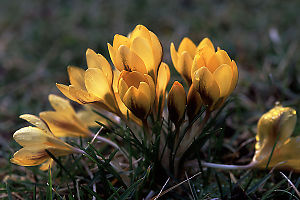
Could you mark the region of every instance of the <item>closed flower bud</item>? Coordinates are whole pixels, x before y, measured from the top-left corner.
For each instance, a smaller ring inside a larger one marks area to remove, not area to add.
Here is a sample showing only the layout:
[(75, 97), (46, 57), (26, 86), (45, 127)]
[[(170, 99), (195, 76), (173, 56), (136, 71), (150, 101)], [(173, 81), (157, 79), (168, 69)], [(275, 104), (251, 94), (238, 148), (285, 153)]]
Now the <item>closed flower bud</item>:
[(184, 89), (182, 85), (177, 81), (175, 81), (171, 88), (167, 98), (167, 103), (168, 107), (169, 115), (170, 120), (176, 125), (179, 125), (182, 120), (184, 117), (185, 110), (186, 106), (187, 99), (186, 98), (186, 94)]
[(153, 80), (149, 75), (145, 74), (135, 71), (134, 72), (122, 71), (119, 78), (119, 85), (118, 90), (120, 98), (129, 110), (136, 116), (142, 120), (146, 119), (153, 106), (155, 98), (155, 88)]
[(203, 104), (200, 94), (198, 93), (192, 85), (189, 90), (187, 98), (187, 115), (189, 119), (190, 123), (192, 121), (199, 112)]

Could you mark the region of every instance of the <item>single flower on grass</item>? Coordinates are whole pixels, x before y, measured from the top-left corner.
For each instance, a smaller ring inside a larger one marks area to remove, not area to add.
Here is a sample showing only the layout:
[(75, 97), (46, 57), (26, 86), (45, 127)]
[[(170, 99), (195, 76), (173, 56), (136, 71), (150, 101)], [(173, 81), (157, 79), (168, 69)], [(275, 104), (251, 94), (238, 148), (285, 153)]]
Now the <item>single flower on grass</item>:
[(279, 168), (289, 168), (294, 169), (298, 171), (300, 170), (300, 161), (299, 157), (300, 151), (300, 137), (291, 137), (295, 127), (297, 118), (295, 109), (288, 107), (283, 107), (280, 105), (278, 105), (263, 115), (260, 119), (258, 123), (255, 149), (256, 149), (254, 157), (253, 162), (257, 163), (255, 167), (262, 168), (271, 168), (280, 163)]
[(232, 165), (226, 165), (210, 163), (202, 162), (203, 166), (224, 169), (246, 169), (253, 168), (266, 169), (266, 168), (270, 169), (274, 167), (281, 169), (292, 169), (300, 172), (300, 162), (299, 158), (300, 150), (300, 137), (291, 137), (295, 127), (296, 123), (296, 112), (293, 108), (287, 107), (282, 107), (281, 105), (277, 105), (262, 116), (259, 121), (257, 126), (257, 130), (255, 150), (255, 154), (250, 164), (242, 166)]
[(40, 170), (46, 170), (52, 166), (53, 161), (49, 154), (45, 151), (47, 150), (52, 154), (57, 157), (61, 156), (65, 156), (74, 153), (81, 153), (80, 150), (66, 143), (60, 139), (53, 135), (53, 134), (43, 120), (33, 115), (28, 114), (24, 114), (19, 117), (26, 120), (30, 123), (36, 126), (35, 128), (31, 126), (22, 128), (15, 132), (13, 136), (14, 140), (22, 146), (22, 148), (14, 154), (11, 160), (12, 163), (23, 166), (32, 166), (41, 165)]

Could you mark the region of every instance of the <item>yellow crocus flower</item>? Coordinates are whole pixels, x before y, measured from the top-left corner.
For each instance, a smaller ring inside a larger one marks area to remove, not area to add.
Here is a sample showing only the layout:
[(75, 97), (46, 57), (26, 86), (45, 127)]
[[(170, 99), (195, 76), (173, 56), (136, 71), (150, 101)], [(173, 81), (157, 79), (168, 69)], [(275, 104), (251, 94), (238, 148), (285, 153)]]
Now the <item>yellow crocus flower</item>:
[(163, 53), (161, 44), (159, 40), (155, 34), (142, 25), (137, 25), (134, 30), (130, 33), (128, 37), (117, 34), (114, 37), (112, 45), (108, 44), (108, 48), (111, 59), (115, 67), (120, 71), (124, 70), (129, 71), (137, 71), (143, 73), (148, 73), (153, 79), (156, 82), (158, 68), (162, 60), (162, 55)]
[(236, 86), (238, 78), (238, 70), (235, 61), (230, 59), (227, 53), (219, 48), (216, 53), (213, 45), (209, 41), (198, 46), (197, 51), (194, 58), (191, 72), (192, 82), (195, 88), (200, 94), (202, 100), (204, 104), (209, 106), (211, 111), (218, 108), (226, 99), (232, 92)]
[(169, 117), (170, 119), (176, 126), (179, 125), (184, 117), (186, 105), (187, 100), (185, 91), (182, 85), (177, 81), (175, 81), (172, 86), (168, 95), (167, 100), (168, 109), (169, 113)]
[(50, 129), (53, 134), (57, 137), (88, 137), (92, 136), (92, 135), (88, 127), (97, 126), (97, 122), (96, 124), (95, 121), (99, 121), (106, 124), (105, 120), (88, 108), (83, 109), (77, 113), (75, 111), (68, 100), (52, 94), (50, 94), (48, 98), (51, 105), (55, 111), (45, 111), (40, 113), (39, 115), (42, 120), (46, 122)]
[(15, 132), (13, 136), (14, 140), (22, 146), (22, 148), (14, 154), (11, 160), (12, 163), (23, 166), (34, 166), (42, 164), (40, 169), (45, 170), (52, 166), (53, 161), (49, 155), (46, 151), (47, 150), (57, 157), (62, 156), (68, 155), (74, 153), (82, 153), (79, 150), (66, 143), (53, 135), (46, 124), (39, 118), (33, 115), (27, 114), (19, 116), (37, 127), (30, 126), (22, 128)]
[(152, 108), (155, 98), (155, 88), (153, 80), (151, 76), (136, 71), (130, 72), (126, 71), (122, 71), (119, 78), (119, 83), (118, 90), (120, 98), (122, 101), (131, 112), (141, 120), (145, 120)]
[(191, 86), (192, 82), (192, 80), (191, 73), (193, 60), (197, 51), (197, 49), (199, 49), (204, 46), (209, 46), (213, 48), (214, 48), (212, 42), (207, 38), (205, 38), (199, 43), (198, 48), (189, 38), (185, 37), (181, 42), (178, 48), (178, 51), (176, 51), (174, 43), (171, 43), (170, 47), (170, 51), (173, 64), (178, 73), (179, 73), (186, 82), (188, 86)]
[(88, 49), (86, 53), (88, 68), (85, 72), (83, 69), (71, 66), (68, 67), (68, 72), (71, 85), (67, 86), (62, 84), (57, 84), (58, 89), (68, 98), (81, 104), (92, 104), (94, 107), (107, 110), (108, 111), (120, 115), (119, 109), (114, 93), (112, 85), (113, 83), (113, 73), (110, 65), (106, 59), (101, 55), (95, 53), (92, 49)]
[(295, 127), (296, 123), (296, 112), (293, 108), (287, 107), (283, 107), (280, 105), (278, 105), (263, 115), (260, 119), (257, 126), (257, 133), (256, 140), (257, 142), (255, 146), (256, 151), (252, 162), (255, 163), (255, 167), (262, 168), (266, 167), (272, 152), (274, 145), (276, 145), (273, 152), (268, 168), (271, 168), (277, 165), (280, 168), (291, 168), (300, 171), (300, 161), (299, 157), (300, 151), (300, 137), (291, 137)]

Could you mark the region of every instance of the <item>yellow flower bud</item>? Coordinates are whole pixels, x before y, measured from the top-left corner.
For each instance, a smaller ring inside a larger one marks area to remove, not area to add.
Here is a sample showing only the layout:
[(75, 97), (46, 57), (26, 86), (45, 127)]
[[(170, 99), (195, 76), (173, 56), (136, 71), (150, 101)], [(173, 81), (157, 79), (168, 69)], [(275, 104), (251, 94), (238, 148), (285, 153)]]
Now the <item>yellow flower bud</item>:
[(169, 115), (170, 120), (176, 125), (178, 125), (184, 117), (185, 110), (186, 104), (186, 94), (184, 89), (182, 85), (177, 81), (175, 81), (170, 90), (169, 94), (167, 98), (167, 103), (168, 107)]
[(155, 98), (155, 88), (153, 80), (150, 75), (140, 73), (136, 71), (130, 72), (126, 71), (122, 71), (119, 78), (119, 85), (118, 90), (120, 98), (129, 110), (136, 116), (142, 120), (146, 119), (153, 106)]
[(108, 44), (109, 53), (112, 61), (116, 68), (120, 71), (124, 70), (129, 71), (137, 71), (143, 73), (148, 73), (156, 82), (157, 71), (162, 59), (162, 47), (160, 42), (156, 35), (152, 32), (148, 30), (145, 26), (141, 25), (137, 25), (134, 30), (130, 33), (128, 37), (116, 34), (113, 41), (113, 45)]
[(196, 91), (193, 85), (191, 85), (191, 86), (188, 93), (187, 100), (187, 115), (189, 119), (190, 123), (194, 118), (199, 112), (203, 104), (200, 94)]
[[(162, 62), (159, 69), (158, 74), (156, 88), (156, 101), (155, 99), (156, 105), (156, 112), (161, 114), (163, 110), (165, 101), (166, 93), (166, 88), (170, 79), (170, 70), (167, 64), (163, 62)], [(159, 102), (160, 104), (160, 111), (158, 110), (159, 106)]]
[(193, 60), (198, 49), (202, 48), (204, 46), (209, 46), (213, 48), (214, 48), (212, 43), (211, 42), (208, 38), (205, 38), (199, 43), (198, 48), (189, 38), (185, 37), (181, 42), (179, 46), (179, 47), (177, 52), (173, 43), (171, 43), (170, 50), (172, 61), (175, 68), (182, 77), (186, 82), (189, 87), (192, 83), (192, 78), (191, 73)]

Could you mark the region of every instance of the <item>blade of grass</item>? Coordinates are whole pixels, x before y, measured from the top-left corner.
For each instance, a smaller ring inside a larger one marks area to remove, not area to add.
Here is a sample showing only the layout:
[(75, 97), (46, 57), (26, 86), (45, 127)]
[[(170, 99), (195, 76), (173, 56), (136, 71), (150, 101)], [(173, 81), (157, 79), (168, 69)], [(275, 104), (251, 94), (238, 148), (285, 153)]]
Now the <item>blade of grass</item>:
[(52, 200), (53, 199), (52, 186), (52, 178), (51, 169), (49, 166), (48, 173), (48, 182), (47, 186), (48, 184), (48, 189), (47, 194), (48, 192), (47, 198), (48, 200)]
[(12, 200), (12, 197), (10, 189), (9, 184), (10, 183), (6, 182), (6, 189), (8, 197), (9, 200)]

